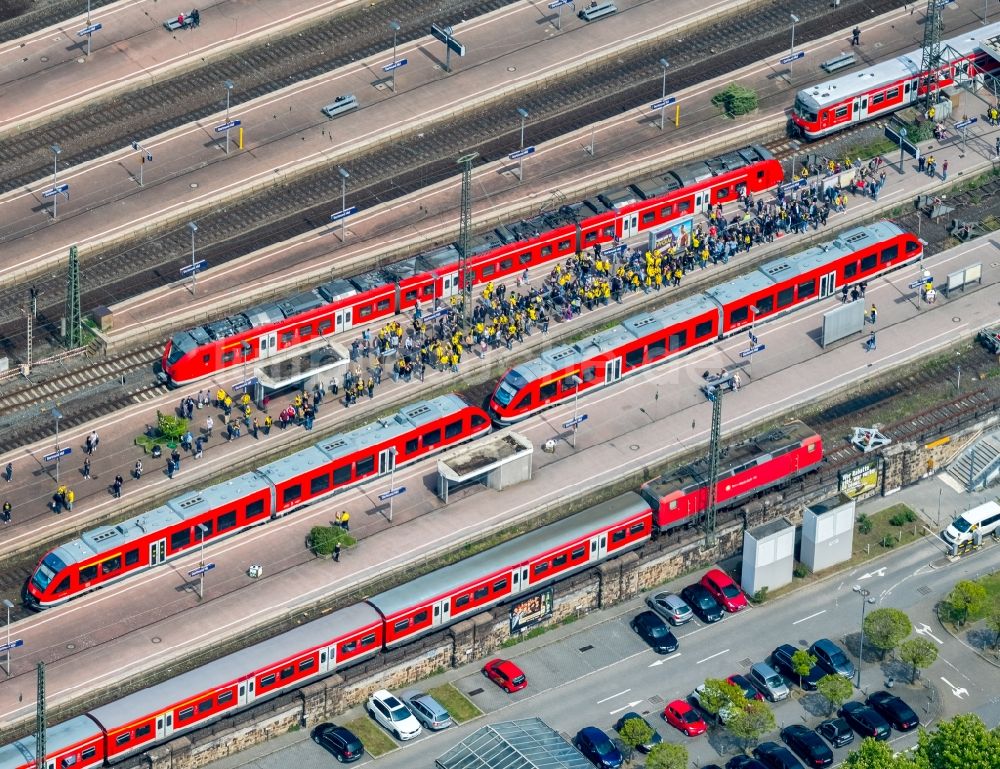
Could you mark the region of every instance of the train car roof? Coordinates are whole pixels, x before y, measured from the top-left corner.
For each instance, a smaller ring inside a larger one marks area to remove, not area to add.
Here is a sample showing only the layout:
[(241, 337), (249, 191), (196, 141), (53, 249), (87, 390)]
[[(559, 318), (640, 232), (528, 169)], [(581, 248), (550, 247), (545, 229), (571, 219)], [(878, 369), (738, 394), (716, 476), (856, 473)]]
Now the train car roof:
[(498, 571), (529, 560), (526, 555), (534, 556), (566, 542), (586, 535), (614, 520), (640, 512), (649, 510), (649, 506), (637, 493), (629, 492), (558, 521), (527, 533), (458, 562), (412, 580), (368, 599), (386, 617), (390, 617), (398, 611), (419, 605), (449, 593), (464, 585), (473, 584)]
[(331, 303), (346, 298), (354, 296), (358, 293), (354, 285), (346, 279), (338, 278), (318, 286), (316, 290), (326, 301)]
[(623, 321), (621, 325), (629, 331), (635, 338), (641, 338), (653, 332), (700, 316), (707, 312), (718, 312), (718, 307), (713, 301), (701, 294), (696, 294), (654, 311), (631, 317)]
[(705, 289), (705, 294), (715, 299), (721, 306), (725, 306), (732, 302), (745, 298), (758, 291), (766, 289), (774, 285), (775, 281), (759, 271), (754, 271), (740, 276), (732, 280)]
[(852, 228), (841, 233), (833, 241), (815, 246), (797, 254), (786, 256), (763, 264), (757, 269), (776, 282), (784, 280), (791, 276), (802, 275), (824, 266), (837, 259), (878, 242), (890, 239), (903, 232), (898, 226), (891, 222), (881, 221), (869, 225)]
[(190, 699), (193, 693), (208, 691), (240, 679), (250, 673), (297, 655), (308, 649), (331, 644), (348, 632), (353, 632), (381, 622), (379, 614), (368, 604), (358, 603), (337, 611), (272, 638), (230, 654), (161, 683), (139, 691), (91, 711), (91, 715), (109, 731), (126, 725), (143, 716), (161, 712), (171, 706)]
[[(101, 729), (88, 716), (78, 716), (46, 729), (46, 753), (52, 754), (101, 735)], [(31, 735), (0, 748), (0, 769), (16, 769), (35, 760), (35, 736)]]
[(310, 447), (281, 458), (257, 468), (257, 472), (272, 483), (277, 484), (297, 478), (306, 472), (325, 466), (330, 460), (323, 452), (311, 445)]
[(102, 526), (84, 532), (79, 539), (67, 542), (55, 549), (54, 554), (68, 565), (81, 562), (112, 548), (123, 546), (152, 532), (180, 522), (185, 518), (169, 507), (163, 505), (112, 526)]
[(166, 506), (183, 518), (190, 518), (240, 500), (249, 495), (270, 488), (264, 480), (254, 472), (249, 472), (215, 484), (199, 491), (190, 491), (167, 501)]

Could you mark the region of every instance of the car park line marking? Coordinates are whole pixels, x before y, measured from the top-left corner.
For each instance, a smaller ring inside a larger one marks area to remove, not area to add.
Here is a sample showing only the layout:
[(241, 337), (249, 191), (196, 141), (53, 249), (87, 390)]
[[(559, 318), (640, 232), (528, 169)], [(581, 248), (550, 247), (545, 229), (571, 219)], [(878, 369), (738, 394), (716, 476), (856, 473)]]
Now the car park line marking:
[(670, 660), (675, 658), (681, 656), (680, 651), (663, 658), (660, 658), (651, 663), (648, 667), (652, 667), (659, 666)]
[(631, 688), (624, 690), (617, 693), (609, 696), (601, 700), (598, 700), (596, 704), (602, 704), (615, 698), (626, 694), (631, 691)]
[(721, 651), (717, 653), (696, 662), (699, 666), (701, 664), (724, 654), (729, 652), (731, 650), (727, 648), (727, 649)]
[(792, 625), (796, 625), (823, 614), (827, 611), (824, 609), (807, 616), (793, 622)]
[(642, 702), (642, 700), (630, 702), (626, 705), (611, 711), (609, 711), (609, 715), (615, 715), (623, 711), (634, 708)]

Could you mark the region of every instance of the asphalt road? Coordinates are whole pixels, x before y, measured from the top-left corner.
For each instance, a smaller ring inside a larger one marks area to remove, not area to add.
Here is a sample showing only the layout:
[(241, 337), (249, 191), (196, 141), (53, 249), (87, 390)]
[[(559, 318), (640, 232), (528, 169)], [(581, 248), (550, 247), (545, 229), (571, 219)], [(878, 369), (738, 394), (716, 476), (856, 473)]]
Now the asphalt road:
[[(905, 551), (890, 554), (859, 568), (794, 592), (758, 608), (751, 608), (709, 627), (695, 620), (676, 631), (681, 646), (674, 655), (657, 656), (628, 628), (628, 619), (642, 607), (640, 599), (552, 631), (509, 652), (527, 674), (530, 687), (514, 695), (506, 695), (479, 674), (479, 662), (425, 682), (429, 687), (450, 680), (487, 713), (483, 718), (439, 734), (425, 735), (376, 760), (379, 766), (394, 769), (433, 767), (435, 758), (487, 723), (537, 716), (570, 739), (584, 725), (596, 725), (608, 731), (619, 715), (629, 709), (644, 713), (666, 739), (687, 744), (693, 765), (721, 764), (739, 748), (724, 730), (712, 728), (707, 735), (688, 739), (658, 718), (666, 701), (684, 697), (706, 678), (746, 672), (752, 662), (765, 659), (776, 645), (787, 642), (803, 645), (825, 636), (846, 647), (856, 664), (862, 600), (851, 588), (857, 584), (869, 589), (877, 607), (896, 607), (908, 613), (917, 631), (940, 644), (940, 657), (912, 687), (897, 662), (884, 665), (867, 649), (860, 682), (863, 694), (882, 688), (888, 675), (897, 676), (895, 690), (915, 708), (925, 726), (961, 712), (979, 711), (991, 726), (1000, 720), (1000, 671), (976, 657), (969, 648), (946, 633), (933, 618), (933, 606), (958, 579), (973, 578), (1000, 565), (1000, 546), (992, 543), (977, 554), (953, 563), (943, 557), (941, 541), (931, 537)], [(329, 766), (331, 757), (311, 743), (303, 730), (210, 766), (215, 769), (238, 766), (271, 769)], [(802, 694), (793, 687), (794, 698), (772, 705), (779, 727), (800, 722), (813, 726), (825, 717), (821, 697)], [(915, 743), (916, 735), (893, 732), (893, 746), (898, 750)], [(358, 708), (339, 719), (341, 723), (361, 715)], [(847, 748), (836, 751), (838, 763), (849, 752)], [(679, 590), (687, 579), (668, 586)]]

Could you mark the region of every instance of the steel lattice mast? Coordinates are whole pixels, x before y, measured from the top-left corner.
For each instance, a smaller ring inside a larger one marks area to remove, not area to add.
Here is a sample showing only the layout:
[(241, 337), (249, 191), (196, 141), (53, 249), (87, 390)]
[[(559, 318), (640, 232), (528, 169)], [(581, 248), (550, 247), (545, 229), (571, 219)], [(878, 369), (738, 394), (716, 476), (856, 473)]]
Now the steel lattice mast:
[(927, 4), (925, 16), (922, 50), (921, 73), (924, 78), (925, 92), (923, 98), (925, 110), (929, 110), (935, 103), (935, 95), (937, 91), (937, 73), (940, 68), (941, 56), (941, 15), (940, 0), (927, 0)]
[(69, 254), (65, 315), (66, 326), (64, 339), (67, 349), (74, 349), (81, 346), (83, 341), (81, 304), (78, 251), (76, 246), (71, 246)]
[(37, 691), (35, 741), (36, 767), (43, 769), (47, 767), (46, 728), (46, 702), (45, 667), (43, 662), (38, 662), (37, 667)]
[(721, 453), (721, 423), (722, 397), (723, 389), (721, 385), (716, 387), (712, 395), (712, 420), (709, 451), (708, 493), (704, 520), (705, 542), (705, 547), (712, 547), (715, 543), (717, 496), (716, 491), (718, 482), (719, 464)]

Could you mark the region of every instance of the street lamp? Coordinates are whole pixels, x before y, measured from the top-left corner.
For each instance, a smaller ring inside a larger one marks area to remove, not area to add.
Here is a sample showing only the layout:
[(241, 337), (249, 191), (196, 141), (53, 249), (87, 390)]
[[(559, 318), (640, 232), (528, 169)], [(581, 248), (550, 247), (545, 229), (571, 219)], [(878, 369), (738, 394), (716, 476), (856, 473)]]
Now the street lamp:
[[(205, 567), (204, 552), (204, 541), (209, 529), (204, 523), (200, 523), (196, 527), (199, 533), (200, 545), (200, 567)], [(205, 572), (201, 571), (199, 575), (199, 599), (203, 599), (204, 589), (204, 576)]]
[(230, 119), (230, 100), (231, 92), (234, 87), (233, 81), (226, 79), (223, 84), (226, 90), (226, 113), (225, 122), (227, 126), (226, 131), (226, 151), (227, 157), (230, 153), (230, 130), (228, 126)]
[(346, 220), (347, 216), (346, 197), (346, 182), (350, 175), (348, 171), (342, 167), (338, 167), (338, 171), (341, 177), (342, 183), (341, 234), (341, 239), (343, 243), (346, 238)]
[(14, 608), (14, 604), (8, 599), (3, 599), (3, 604), (6, 608), (7, 612), (6, 627), (6, 673), (8, 677), (11, 675), (11, 649), (10, 626), (10, 611)]
[[(790, 55), (794, 55), (795, 51), (794, 43), (795, 41), (795, 24), (801, 20), (794, 13), (790, 13), (791, 27), (791, 40)], [(789, 82), (791, 82), (792, 76), (792, 69), (794, 65), (794, 61), (789, 61)]]
[(195, 234), (198, 230), (198, 225), (193, 221), (188, 223), (188, 226), (191, 232), (191, 260), (192, 282), (192, 295), (196, 295), (196, 278), (197, 272), (195, 254)]
[[(663, 69), (661, 95), (661, 102), (665, 102), (666, 96), (666, 74), (670, 64), (665, 58), (660, 58), (659, 63)], [(665, 103), (662, 103), (660, 111), (660, 130), (663, 131), (665, 126)]]
[[(391, 464), (390, 469), (390, 493), (394, 491), (394, 471), (395, 469), (397, 452), (394, 446), (388, 449)], [(394, 496), (390, 496), (389, 501), (389, 521), (391, 524), (393, 517), (393, 506)]]
[[(517, 111), (521, 119), (520, 142), (520, 150), (524, 150), (524, 136), (526, 119), (527, 119), (529, 115), (528, 111), (522, 108), (517, 108)], [(519, 156), (519, 170), (518, 174), (519, 178), (519, 184), (523, 179), (523, 154)]]
[(63, 418), (63, 413), (56, 407), (51, 408), (51, 414), (55, 421), (55, 442), (56, 464), (56, 482), (59, 483), (60, 457), (59, 424), (59, 420)]
[(859, 647), (859, 661), (857, 673), (857, 687), (861, 690), (861, 684), (863, 657), (864, 633), (863, 625), (867, 606), (875, 603), (875, 599), (870, 597), (870, 590), (859, 585), (855, 584), (851, 589), (862, 598), (861, 627), (861, 631)]
[(582, 383), (582, 379), (577, 375), (573, 375), (570, 379), (570, 384), (574, 389), (574, 406), (572, 436), (572, 447), (576, 449), (576, 438), (578, 427), (577, 421), (578, 409), (578, 395), (579, 387)]
[[(394, 66), (397, 61), (397, 35), (401, 28), (399, 22), (394, 20), (389, 20), (389, 26), (393, 33), (393, 55), (392, 62)], [(397, 69), (394, 67), (391, 73), (391, 89), (394, 94), (396, 91), (396, 73)]]
[(248, 384), (246, 365), (247, 367), (247, 360), (252, 351), (252, 347), (249, 342), (245, 341), (241, 344), (242, 358), (243, 380), (243, 390), (245, 394), (249, 389), (249, 382)]
[[(54, 155), (53, 178), (53, 183), (52, 188), (54, 192), (57, 187), (58, 158), (62, 151), (61, 145), (56, 144), (52, 144), (50, 148)], [(53, 193), (53, 219), (57, 219), (57, 215), (58, 193)]]

